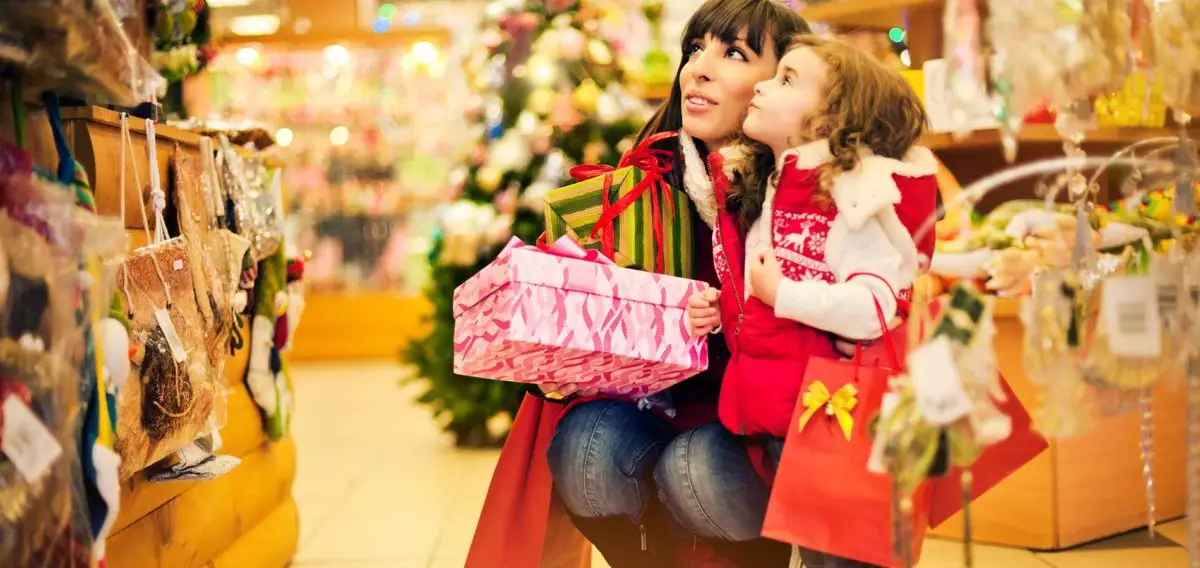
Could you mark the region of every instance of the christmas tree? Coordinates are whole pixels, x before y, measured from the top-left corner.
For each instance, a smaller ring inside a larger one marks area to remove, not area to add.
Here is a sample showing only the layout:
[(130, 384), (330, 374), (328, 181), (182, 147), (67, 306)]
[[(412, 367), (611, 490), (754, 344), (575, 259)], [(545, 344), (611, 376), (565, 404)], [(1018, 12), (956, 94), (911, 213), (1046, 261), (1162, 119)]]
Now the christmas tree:
[(543, 231), (543, 199), (549, 191), (570, 182), (568, 169), (577, 163), (616, 163), (648, 115), (647, 104), (627, 92), (622, 84), (625, 75), (619, 62), (620, 45), (601, 36), (602, 9), (572, 0), (499, 0), (489, 5), (480, 44), (468, 62), (474, 90), (469, 112), (475, 124), (478, 145), (455, 176), (458, 198), (445, 209), (431, 255), (432, 273), (426, 294), (433, 306), (430, 335), (403, 348), (403, 359), (418, 369), (414, 379), (429, 385), (418, 401), (430, 406), (460, 446), (492, 445), (503, 436), (488, 431), (488, 421), (501, 414), (514, 415), (528, 387), (455, 375), (453, 371), (453, 332), (452, 294), (455, 288), (494, 259), (512, 235), (532, 244)]

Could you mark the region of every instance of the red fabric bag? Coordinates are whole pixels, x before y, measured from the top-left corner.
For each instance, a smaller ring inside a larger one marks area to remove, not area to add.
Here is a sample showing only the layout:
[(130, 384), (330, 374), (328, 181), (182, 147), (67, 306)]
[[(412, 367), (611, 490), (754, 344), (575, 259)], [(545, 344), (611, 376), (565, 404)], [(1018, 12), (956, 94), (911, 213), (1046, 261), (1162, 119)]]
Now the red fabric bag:
[[(887, 349), (889, 361), (883, 365), (868, 366), (861, 351), (852, 361), (813, 358), (805, 371), (802, 393), (791, 421), (795, 428), (804, 420), (804, 427), (792, 430), (786, 439), (763, 527), (763, 536), (828, 554), (886, 567), (904, 566), (902, 560), (895, 552), (893, 533), (893, 485), (890, 477), (869, 472), (866, 466), (873, 444), (868, 422), (879, 412), (883, 396), (888, 390), (888, 378), (902, 369), (896, 346), (906, 335), (906, 325), (888, 332), (882, 309), (875, 303), (884, 335), (879, 342)], [(925, 532), (929, 524), (931, 486), (927, 483), (914, 494), (910, 528), (912, 559), (919, 558)], [(805, 400), (815, 403), (821, 401), (808, 393), (828, 392), (829, 399), (810, 410)], [(845, 404), (852, 390), (853, 406)]]

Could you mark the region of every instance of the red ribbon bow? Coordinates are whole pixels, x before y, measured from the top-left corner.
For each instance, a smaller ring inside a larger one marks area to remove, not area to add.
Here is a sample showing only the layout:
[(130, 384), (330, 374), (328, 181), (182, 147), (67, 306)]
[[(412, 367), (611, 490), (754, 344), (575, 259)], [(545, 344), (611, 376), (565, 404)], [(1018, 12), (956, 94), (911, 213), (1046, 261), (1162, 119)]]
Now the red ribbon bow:
[[(650, 148), (653, 144), (678, 136), (678, 132), (664, 132), (647, 137), (636, 147), (624, 155), (616, 167), (605, 165), (581, 165), (571, 168), (570, 175), (578, 182), (604, 175), (601, 216), (593, 227), (590, 238), (601, 237), (602, 254), (611, 259), (615, 254), (614, 222), (621, 213), (640, 198), (649, 189), (657, 187), (657, 191), (651, 191), (652, 226), (656, 245), (656, 272), (663, 273), (665, 264), (664, 235), (661, 212), (663, 203), (674, 210), (671, 189), (663, 176), (673, 169), (672, 158), (675, 154), (668, 150)], [(632, 166), (643, 172), (644, 176), (633, 189), (614, 203), (609, 203), (613, 171)]]

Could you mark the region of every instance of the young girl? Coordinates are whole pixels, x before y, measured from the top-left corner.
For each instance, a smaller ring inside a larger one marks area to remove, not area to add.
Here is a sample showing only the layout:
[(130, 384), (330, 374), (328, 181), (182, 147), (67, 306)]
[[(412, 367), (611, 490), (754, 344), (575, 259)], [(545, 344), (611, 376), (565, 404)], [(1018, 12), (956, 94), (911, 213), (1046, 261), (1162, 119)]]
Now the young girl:
[[(843, 43), (806, 36), (794, 40), (772, 79), (759, 83), (744, 125), (744, 134), (756, 143), (731, 162), (734, 187), (725, 196), (722, 179), (716, 180), (715, 198), (722, 205), (714, 237), (714, 257), (723, 289), (695, 295), (688, 311), (696, 335), (723, 329), (733, 355), (725, 373), (719, 405), (720, 421), (735, 434), (777, 440), (767, 446), (777, 451), (789, 427), (808, 362), (812, 357), (837, 358), (832, 336), (865, 341), (883, 334), (877, 306), (888, 320), (900, 311), (924, 256), (932, 255), (933, 235), (917, 244), (911, 234), (936, 208), (935, 160), (928, 149), (915, 146), (926, 122), (922, 105), (906, 83), (881, 63)], [(837, 558), (820, 559), (804, 554), (808, 566), (849, 566)], [(757, 155), (767, 151), (774, 157), (775, 172), (762, 171)], [(723, 171), (720, 156), (713, 156), (713, 171)]]

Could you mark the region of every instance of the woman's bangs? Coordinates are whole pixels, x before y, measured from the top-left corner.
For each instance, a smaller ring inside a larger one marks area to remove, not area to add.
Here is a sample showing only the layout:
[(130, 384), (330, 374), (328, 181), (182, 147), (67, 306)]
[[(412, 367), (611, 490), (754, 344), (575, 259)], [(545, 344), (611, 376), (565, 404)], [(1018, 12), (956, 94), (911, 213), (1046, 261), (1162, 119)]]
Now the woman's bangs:
[(740, 32), (745, 28), (747, 46), (757, 54), (761, 56), (765, 42), (773, 35), (777, 20), (781, 15), (777, 6), (770, 0), (709, 0), (700, 7), (691, 19), (683, 34), (682, 49), (686, 53), (694, 41), (702, 39), (710, 35), (727, 44), (733, 44), (738, 38)]

